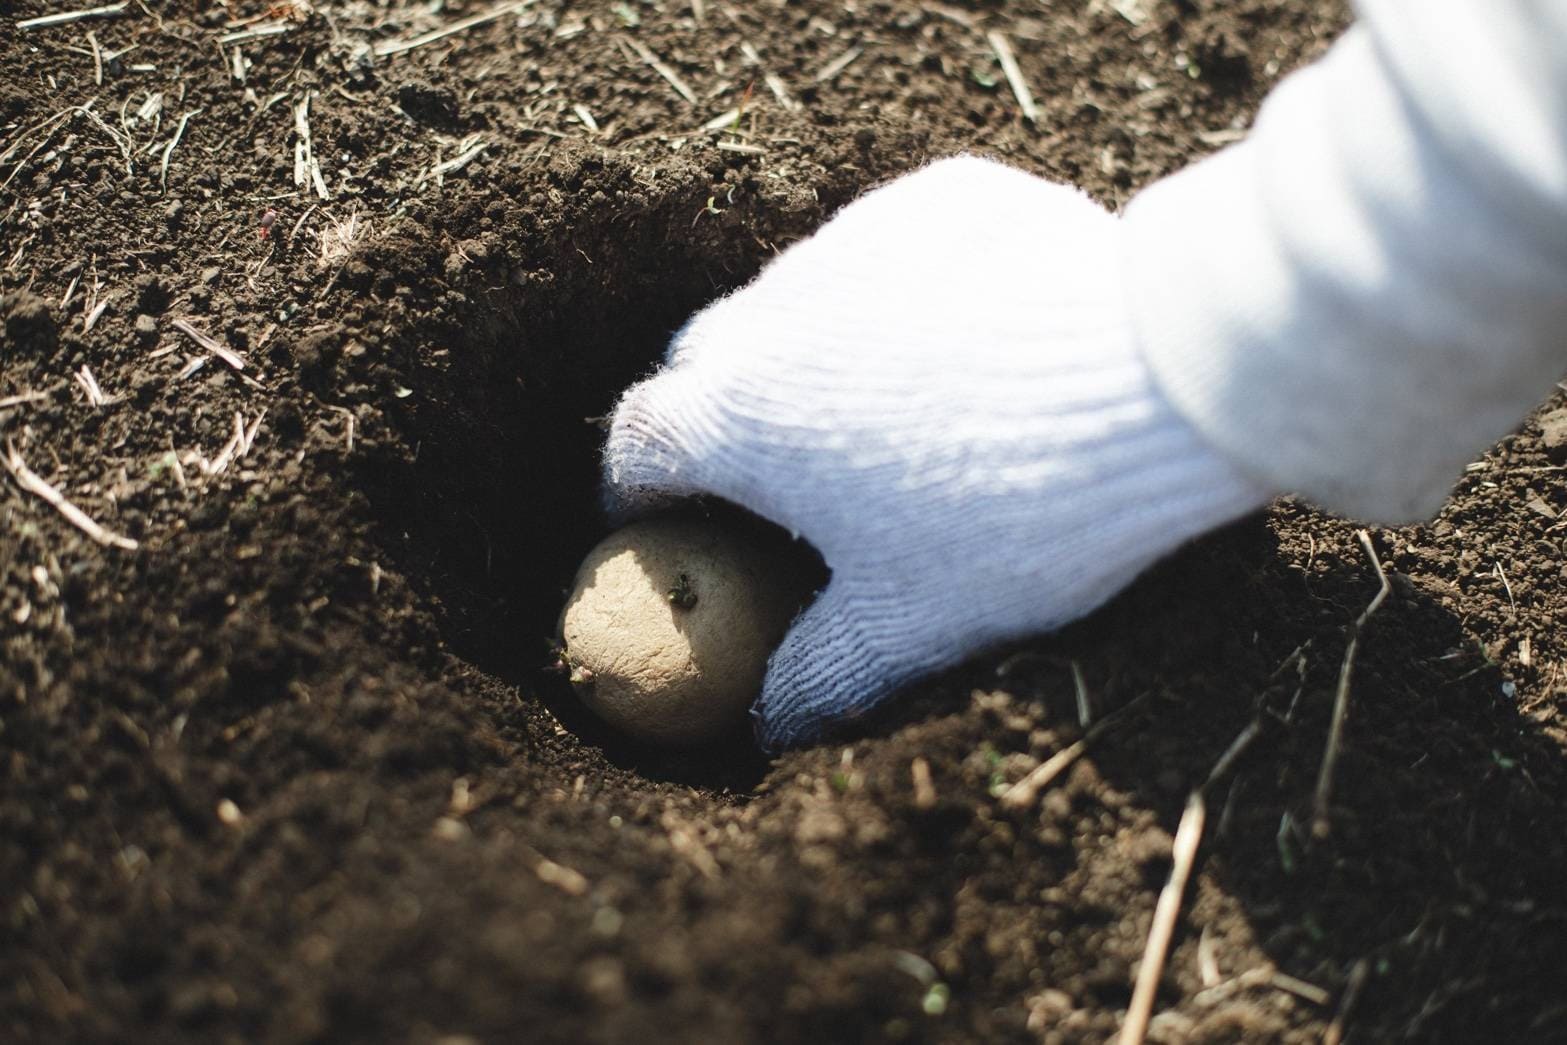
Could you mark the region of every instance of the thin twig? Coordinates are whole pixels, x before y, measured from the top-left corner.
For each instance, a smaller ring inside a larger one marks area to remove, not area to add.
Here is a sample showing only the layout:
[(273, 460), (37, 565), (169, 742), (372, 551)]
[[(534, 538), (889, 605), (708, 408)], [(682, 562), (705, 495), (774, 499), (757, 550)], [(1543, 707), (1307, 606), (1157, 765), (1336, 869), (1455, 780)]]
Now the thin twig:
[(1205, 818), (1205, 803), (1200, 791), (1193, 791), (1189, 797), (1175, 836), (1173, 847), (1173, 864), (1170, 876), (1158, 899), (1148, 939), (1138, 973), (1126, 1019), (1119, 1038), (1120, 1045), (1140, 1045), (1144, 1040), (1184, 894), (1202, 835)]
[(1342, 734), (1349, 699), (1352, 671), (1360, 637), (1367, 622), (1389, 595), (1391, 587), (1366, 530), (1357, 530), (1357, 537), (1374, 567), (1379, 583), (1379, 590), (1354, 623), (1341, 667), (1326, 745), (1314, 796), (1312, 834), (1319, 839), (1327, 837), (1331, 830), (1329, 808), (1334, 772), (1341, 748)]
[(129, 5), (127, 0), (121, 2), (95, 8), (65, 12), (27, 19), (16, 23), (16, 29), (24, 31), (50, 27), (72, 23), (83, 20), (115, 17), (124, 12)]
[(1031, 123), (1038, 124), (1038, 109), (1028, 85), (1024, 78), (1008, 39), (1003, 33), (994, 30), (987, 33), (986, 38), (996, 55), (1001, 67), (1025, 118)]
[(80, 529), (99, 544), (133, 550), (139, 547), (139, 542), (107, 530), (73, 504), (56, 488), (28, 468), (13, 444), (8, 439), (7, 452), (2, 462), (22, 489), (39, 497), (56, 509), (65, 519)]
[(456, 21), (446, 26), (409, 39), (386, 41), (375, 45), (372, 50), (375, 57), (383, 57), (403, 53), (500, 18), (531, 5), (535, 0), (518, 0), (487, 12)]

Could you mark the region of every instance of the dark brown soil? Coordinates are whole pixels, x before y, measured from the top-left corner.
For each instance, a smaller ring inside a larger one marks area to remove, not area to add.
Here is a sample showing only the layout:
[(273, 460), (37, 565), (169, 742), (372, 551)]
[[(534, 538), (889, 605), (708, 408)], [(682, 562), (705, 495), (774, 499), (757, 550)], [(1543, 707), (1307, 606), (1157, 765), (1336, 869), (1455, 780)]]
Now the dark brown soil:
[[(1532, 426), (1476, 463), (1435, 525), (1372, 535), (1394, 591), (1362, 636), (1327, 840), (1311, 837), (1312, 796), (1349, 629), (1378, 586), (1351, 526), (1287, 503), (1189, 548), (1090, 621), (917, 687), (854, 738), (768, 762), (746, 748), (679, 757), (631, 748), (594, 726), (542, 669), (562, 587), (603, 526), (595, 506), (597, 424), (619, 388), (651, 367), (671, 329), (866, 188), (935, 156), (974, 149), (1085, 187), (1108, 203), (1234, 137), (1277, 76), (1320, 52), (1346, 21), (1339, 4), (1306, 0), (768, 4), (544, 1), (399, 55), (366, 60), (365, 44), (413, 37), (485, 6), (134, 2), (119, 17), (22, 32), (16, 21), (70, 6), (23, 0), (0, 13), (0, 435), (33, 470), (137, 550), (99, 546), (8, 475), (0, 488), (0, 1039), (15, 1040), (748, 1041), (861, 1040), (1104, 1041), (1120, 1027), (1185, 798), (1253, 720), (1257, 738), (1208, 790), (1210, 816), (1150, 1035), (1155, 1041), (1318, 1041), (1336, 1025), (1352, 1040), (1567, 1040), (1567, 687), (1562, 523), (1567, 483)], [(1075, 670), (1099, 715), (1139, 700), (1031, 809), (1010, 811), (996, 794), (1077, 737)], [(1022, 121), (984, 34), (1006, 31), (1042, 109), (1038, 128)], [(295, 105), (305, 97), (325, 198), (296, 182)], [(238, 374), (174, 326), (179, 319), (245, 356)], [(632, 48), (652, 49), (699, 98), (689, 105)], [(260, 17), (290, 28), (234, 47), (219, 38)], [(75, 375), (85, 366), (109, 401), (95, 407)], [(224, 454), (239, 416), (253, 442)], [(731, 128), (701, 127), (740, 106)]]

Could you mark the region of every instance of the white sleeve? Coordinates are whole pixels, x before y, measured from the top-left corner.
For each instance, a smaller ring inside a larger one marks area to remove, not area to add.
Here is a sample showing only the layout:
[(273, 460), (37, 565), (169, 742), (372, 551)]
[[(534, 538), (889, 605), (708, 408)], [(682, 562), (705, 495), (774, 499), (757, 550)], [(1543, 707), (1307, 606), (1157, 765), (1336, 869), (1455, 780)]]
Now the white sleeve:
[(1567, 368), (1567, 4), (1543, 0), (1360, 0), (1361, 19), (1320, 62), (1286, 79), (1268, 98), (1248, 139), (1147, 188), (1126, 209), (1122, 276), (1139, 339), (1165, 393), (1214, 445), (1255, 477), (1339, 512), (1377, 522), (1410, 522), (1434, 514), (1467, 460), (1516, 426)]

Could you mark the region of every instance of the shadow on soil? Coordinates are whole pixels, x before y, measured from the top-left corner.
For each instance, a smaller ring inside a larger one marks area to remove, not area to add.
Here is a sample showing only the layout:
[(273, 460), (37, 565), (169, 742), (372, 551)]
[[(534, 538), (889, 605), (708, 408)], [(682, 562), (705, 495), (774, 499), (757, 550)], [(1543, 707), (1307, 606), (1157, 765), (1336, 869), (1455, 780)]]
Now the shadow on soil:
[[(1442, 1040), (1541, 1040), (1567, 1026), (1567, 1007), (1538, 1014), (1527, 1001), (1548, 988), (1567, 936), (1567, 896), (1559, 872), (1567, 853), (1560, 833), (1567, 776), (1556, 748), (1509, 698), (1503, 666), (1488, 657), (1452, 610), (1396, 572), (1391, 597), (1367, 626), (1355, 661), (1345, 742), (1332, 780), (1330, 834), (1312, 836), (1313, 796), (1350, 627), (1378, 589), (1375, 576), (1343, 522), (1323, 523), (1340, 531), (1309, 572), (1282, 550), (1276, 521), (1255, 516), (1199, 542), (1153, 570), (1109, 607), (1059, 635), (1032, 642), (954, 673), (944, 691), (1002, 687), (1055, 722), (1076, 718), (1073, 669), (1080, 671), (1100, 715), (1141, 698), (1126, 724), (1093, 746), (1094, 767), (1111, 790), (1158, 814), (1173, 836), (1187, 791), (1203, 782), (1254, 722), (1257, 729), (1227, 770), (1205, 788), (1208, 816), (1201, 860), (1243, 905), (1247, 927), (1282, 971), (1334, 992), (1362, 976), (1359, 1018), (1377, 1028), (1369, 1037), (1423, 1039), (1440, 1029)], [(918, 694), (865, 725), (878, 734), (947, 710)], [(1170, 865), (1162, 860), (1150, 869), (1150, 889), (1160, 888)], [(1181, 929), (1173, 945), (1190, 944), (1195, 930)], [(1389, 1008), (1414, 996), (1425, 1000), (1415, 1008)], [(1032, 810), (1017, 825), (1028, 832)]]

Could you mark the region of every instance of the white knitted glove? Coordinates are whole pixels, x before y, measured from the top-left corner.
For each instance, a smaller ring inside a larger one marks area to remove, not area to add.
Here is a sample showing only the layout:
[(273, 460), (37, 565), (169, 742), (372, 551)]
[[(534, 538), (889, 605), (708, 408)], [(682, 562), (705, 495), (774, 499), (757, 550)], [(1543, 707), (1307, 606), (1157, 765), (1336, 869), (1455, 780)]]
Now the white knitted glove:
[(1204, 443), (1157, 391), (1130, 332), (1118, 263), (1120, 223), (1081, 193), (987, 161), (962, 157), (937, 163), (867, 195), (771, 264), (752, 284), (702, 311), (674, 338), (664, 370), (626, 392), (615, 413), (604, 460), (611, 504), (628, 515), (684, 495), (717, 495), (810, 540), (832, 570), (832, 578), (774, 654), (753, 715), (759, 741), (771, 751), (816, 740), (835, 721), (859, 715), (900, 686), (997, 642), (1058, 627), (1098, 607), (1157, 559), (1193, 536), (1267, 502), (1271, 491), (1241, 474)]

